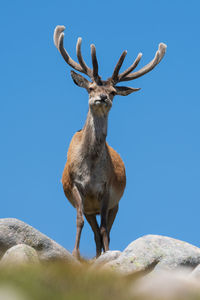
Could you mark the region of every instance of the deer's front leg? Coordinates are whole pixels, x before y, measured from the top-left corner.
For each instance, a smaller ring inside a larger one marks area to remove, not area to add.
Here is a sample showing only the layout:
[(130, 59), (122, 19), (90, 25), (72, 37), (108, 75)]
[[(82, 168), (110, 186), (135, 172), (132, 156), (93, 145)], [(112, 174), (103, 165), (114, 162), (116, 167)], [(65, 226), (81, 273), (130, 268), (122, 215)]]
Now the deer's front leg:
[(108, 233), (109, 241), (110, 243), (110, 232), (114, 221), (118, 211), (118, 203), (114, 208), (110, 209), (108, 213), (107, 224)]
[(102, 238), (103, 247), (104, 251), (105, 252), (109, 250), (109, 236), (107, 224), (108, 210), (108, 205), (109, 197), (108, 193), (105, 193), (103, 196), (102, 200), (101, 215), (100, 233)]
[(99, 226), (96, 219), (96, 215), (89, 215), (85, 214), (85, 216), (92, 229), (94, 233), (94, 235), (96, 246), (96, 257), (98, 257), (101, 255), (102, 247), (103, 249), (102, 244), (102, 240), (100, 232)]
[(76, 258), (80, 258), (80, 253), (79, 248), (80, 240), (82, 229), (84, 225), (83, 208), (82, 198), (81, 195), (76, 186), (75, 186), (72, 191), (73, 197), (75, 204), (77, 212), (76, 225), (77, 225), (76, 238), (74, 249), (72, 253)]

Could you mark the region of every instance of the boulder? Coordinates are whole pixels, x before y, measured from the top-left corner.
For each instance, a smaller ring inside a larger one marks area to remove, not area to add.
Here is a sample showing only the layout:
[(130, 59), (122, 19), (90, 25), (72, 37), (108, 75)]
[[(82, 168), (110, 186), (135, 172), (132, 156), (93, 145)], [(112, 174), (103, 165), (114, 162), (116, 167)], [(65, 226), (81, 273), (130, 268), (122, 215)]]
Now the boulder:
[(67, 250), (48, 237), (37, 230), (31, 226), (17, 219), (11, 218), (4, 219), (0, 219), (0, 259), (4, 255), (7, 250), (12, 247), (21, 244), (25, 244), (35, 249), (36, 250), (40, 261), (63, 260), (76, 263), (77, 261)]
[(107, 263), (117, 259), (121, 254), (121, 251), (108, 251), (104, 253), (96, 259), (92, 265), (92, 267), (101, 266)]
[(19, 245), (14, 246), (7, 250), (0, 262), (0, 265), (6, 265), (8, 264), (13, 266), (14, 265), (22, 264), (39, 263), (39, 260), (38, 255), (35, 249), (27, 245), (23, 244), (19, 244)]
[(200, 263), (200, 249), (192, 245), (185, 242), (168, 237), (156, 235), (148, 235), (137, 239), (130, 244), (128, 246), (121, 254), (118, 258), (112, 261), (105, 264), (105, 267), (108, 267), (126, 274), (143, 271), (148, 272), (155, 270), (164, 269), (173, 270), (180, 267), (185, 267), (193, 269)]
[(160, 270), (156, 272), (153, 272), (145, 276), (140, 278), (133, 283), (131, 289), (132, 299), (142, 300), (180, 300), (199, 299), (200, 291), (200, 286), (198, 282), (187, 276), (187, 269), (182, 268), (171, 271), (167, 270)]

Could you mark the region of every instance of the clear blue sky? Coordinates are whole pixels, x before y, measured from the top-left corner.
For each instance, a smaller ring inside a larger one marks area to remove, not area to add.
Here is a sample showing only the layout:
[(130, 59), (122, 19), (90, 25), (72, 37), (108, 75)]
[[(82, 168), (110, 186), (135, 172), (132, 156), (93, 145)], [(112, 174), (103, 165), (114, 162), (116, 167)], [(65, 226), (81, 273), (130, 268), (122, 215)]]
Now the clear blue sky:
[[(199, 16), (200, 4), (198, 0), (184, 1), (180, 0), (168, 1), (161, 0), (119, 1), (79, 1), (38, 1), (9, 0), (1, 1), (0, 8), (1, 53), (0, 58), (1, 85), (0, 94), (0, 141), (0, 178), (1, 218), (16, 217), (30, 224), (49, 236), (71, 251), (74, 245), (76, 228), (75, 211), (65, 197), (60, 180), (66, 159), (68, 145), (73, 134), (83, 126), (88, 108), (88, 97), (86, 92), (73, 84), (70, 75), (70, 69), (61, 57), (53, 43), (53, 32), (56, 25), (66, 25), (65, 46), (75, 60), (75, 42), (80, 35), (83, 39), (83, 54), (88, 64), (91, 63), (89, 44), (95, 43), (100, 67), (100, 73), (105, 79), (110, 76), (117, 61), (123, 50), (128, 50), (124, 68), (129, 66), (140, 51), (144, 54), (139, 66), (141, 67), (152, 59), (160, 41), (168, 45), (166, 56), (157, 68), (143, 77), (129, 83), (133, 87), (142, 87), (141, 91), (125, 97), (116, 97), (109, 118), (108, 143), (119, 152), (125, 163), (127, 175), (127, 185), (125, 193), (120, 203), (120, 209), (111, 234), (111, 249), (123, 249), (133, 240), (145, 234), (161, 234), (187, 241), (200, 247), (199, 228), (200, 194), (200, 112), (199, 81), (200, 59), (200, 21)], [(81, 242), (81, 254), (88, 256), (96, 255), (92, 231), (85, 221)]]

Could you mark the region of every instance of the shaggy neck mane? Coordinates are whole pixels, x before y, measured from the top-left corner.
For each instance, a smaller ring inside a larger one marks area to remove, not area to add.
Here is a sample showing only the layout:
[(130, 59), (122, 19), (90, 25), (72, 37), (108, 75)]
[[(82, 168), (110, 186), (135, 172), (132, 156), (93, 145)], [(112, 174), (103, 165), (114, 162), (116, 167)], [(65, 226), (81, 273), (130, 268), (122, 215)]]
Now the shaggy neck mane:
[(94, 158), (98, 158), (100, 155), (105, 146), (106, 137), (107, 135), (107, 131), (108, 115), (102, 115), (100, 116), (94, 113), (89, 109), (89, 110), (85, 124), (83, 130), (83, 144), (84, 153), (86, 153)]

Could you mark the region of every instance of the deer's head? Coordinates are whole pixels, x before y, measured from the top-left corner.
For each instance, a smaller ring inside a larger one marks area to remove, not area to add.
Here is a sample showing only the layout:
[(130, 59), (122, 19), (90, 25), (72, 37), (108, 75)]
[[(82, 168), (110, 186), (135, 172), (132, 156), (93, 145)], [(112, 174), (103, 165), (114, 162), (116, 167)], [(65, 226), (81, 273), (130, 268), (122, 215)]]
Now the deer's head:
[(96, 48), (92, 43), (91, 48), (91, 55), (92, 59), (93, 69), (88, 67), (83, 59), (81, 52), (81, 45), (82, 39), (78, 38), (77, 44), (76, 48), (77, 56), (79, 63), (75, 62), (69, 55), (65, 49), (63, 45), (64, 34), (65, 26), (56, 26), (54, 33), (54, 43), (66, 62), (74, 69), (80, 72), (85, 74), (90, 77), (91, 81), (87, 80), (86, 78), (79, 74), (71, 70), (71, 75), (73, 80), (78, 86), (86, 89), (89, 95), (89, 103), (90, 109), (94, 112), (98, 114), (107, 114), (112, 106), (113, 99), (115, 95), (119, 95), (124, 96), (131, 94), (133, 92), (140, 90), (140, 88), (134, 88), (123, 86), (117, 86), (116, 84), (120, 82), (132, 80), (144, 75), (150, 71), (161, 61), (164, 56), (166, 49), (166, 45), (162, 43), (159, 44), (159, 48), (155, 55), (154, 59), (149, 63), (139, 70), (135, 72), (132, 72), (137, 66), (142, 56), (142, 53), (139, 53), (132, 65), (120, 74), (119, 73), (121, 67), (125, 58), (127, 51), (123, 52), (116, 65), (112, 76), (105, 81), (102, 80), (98, 73), (98, 64), (96, 56)]

